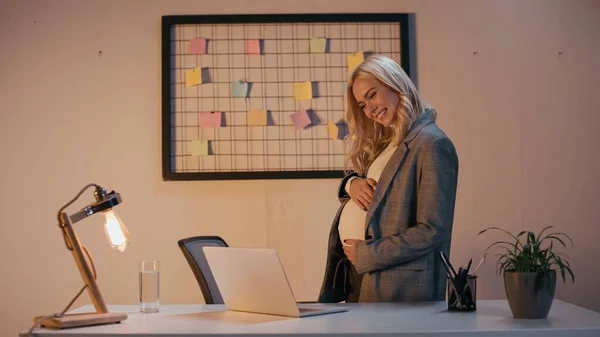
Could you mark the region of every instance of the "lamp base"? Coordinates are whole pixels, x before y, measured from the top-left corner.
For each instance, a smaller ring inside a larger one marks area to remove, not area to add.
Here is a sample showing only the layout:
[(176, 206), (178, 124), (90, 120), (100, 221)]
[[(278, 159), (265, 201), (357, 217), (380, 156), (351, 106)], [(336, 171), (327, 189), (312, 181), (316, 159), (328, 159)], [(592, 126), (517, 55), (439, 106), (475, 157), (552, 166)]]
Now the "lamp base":
[[(102, 313), (92, 312), (90, 313), (85, 313), (67, 314), (62, 317), (55, 317), (44, 320), (41, 324), (42, 327), (61, 329), (95, 325), (118, 323), (127, 319), (127, 314), (123, 313)], [(33, 319), (36, 321), (44, 317), (40, 316)]]

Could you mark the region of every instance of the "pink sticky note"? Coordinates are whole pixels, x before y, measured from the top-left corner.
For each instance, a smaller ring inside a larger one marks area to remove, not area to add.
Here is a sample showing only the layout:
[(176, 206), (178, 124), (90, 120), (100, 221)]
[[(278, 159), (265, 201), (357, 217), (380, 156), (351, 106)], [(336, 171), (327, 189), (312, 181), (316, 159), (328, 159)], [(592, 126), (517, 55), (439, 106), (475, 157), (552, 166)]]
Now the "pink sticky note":
[(205, 38), (195, 38), (190, 40), (189, 45), (189, 52), (193, 54), (206, 54), (206, 48), (207, 44)]
[(306, 110), (300, 110), (290, 115), (291, 118), (296, 129), (297, 130), (299, 130), (311, 124), (311, 122), (310, 118), (307, 113)]
[(200, 112), (199, 115), (199, 126), (202, 128), (217, 128), (221, 127), (221, 117), (222, 113), (220, 112)]
[(260, 44), (260, 40), (246, 40), (245, 47), (245, 54), (261, 54)]

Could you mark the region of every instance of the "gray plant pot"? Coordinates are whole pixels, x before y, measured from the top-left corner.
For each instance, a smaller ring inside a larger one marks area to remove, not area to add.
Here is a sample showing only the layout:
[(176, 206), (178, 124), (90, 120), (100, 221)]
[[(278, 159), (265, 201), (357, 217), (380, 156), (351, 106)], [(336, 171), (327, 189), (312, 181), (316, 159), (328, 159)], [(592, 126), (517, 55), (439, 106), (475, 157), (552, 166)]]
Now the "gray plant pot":
[(556, 272), (552, 271), (548, 274), (529, 272), (503, 272), (505, 289), (509, 305), (514, 318), (537, 319), (546, 318), (550, 310), (554, 296), (556, 284)]

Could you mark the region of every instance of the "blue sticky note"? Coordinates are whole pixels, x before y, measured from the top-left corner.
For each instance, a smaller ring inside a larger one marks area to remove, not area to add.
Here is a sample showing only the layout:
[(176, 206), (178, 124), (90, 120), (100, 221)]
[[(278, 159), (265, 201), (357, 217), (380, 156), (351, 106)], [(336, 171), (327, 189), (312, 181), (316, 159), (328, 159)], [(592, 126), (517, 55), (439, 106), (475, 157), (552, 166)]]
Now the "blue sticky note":
[(239, 81), (235, 81), (233, 82), (232, 83), (232, 97), (245, 97), (247, 96), (248, 88), (248, 84), (247, 82)]

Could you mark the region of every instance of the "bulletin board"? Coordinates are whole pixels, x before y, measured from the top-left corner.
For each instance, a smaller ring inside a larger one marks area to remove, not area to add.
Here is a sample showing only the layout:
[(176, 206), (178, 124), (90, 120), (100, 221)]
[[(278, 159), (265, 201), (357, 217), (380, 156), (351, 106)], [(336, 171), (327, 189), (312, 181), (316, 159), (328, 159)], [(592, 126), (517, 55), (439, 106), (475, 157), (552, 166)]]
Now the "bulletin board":
[(164, 180), (292, 179), (301, 178), (335, 178), (343, 176), (348, 128), (345, 118), (346, 84), (352, 69), (372, 54), (383, 54), (397, 61), (410, 76), (409, 14), (288, 14), (284, 15), (202, 15), (162, 17), (162, 164)]

